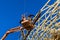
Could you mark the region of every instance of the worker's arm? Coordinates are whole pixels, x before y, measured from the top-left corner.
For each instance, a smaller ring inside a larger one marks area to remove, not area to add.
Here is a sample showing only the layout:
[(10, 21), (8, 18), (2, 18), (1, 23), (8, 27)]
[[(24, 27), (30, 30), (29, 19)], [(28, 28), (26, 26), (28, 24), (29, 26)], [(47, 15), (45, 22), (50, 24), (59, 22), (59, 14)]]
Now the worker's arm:
[(4, 37), (3, 35), (2, 40), (4, 40), (7, 36), (8, 34), (18, 31), (24, 29), (21, 27), (15, 27), (17, 28), (13, 28), (7, 31), (5, 35), (4, 33)]

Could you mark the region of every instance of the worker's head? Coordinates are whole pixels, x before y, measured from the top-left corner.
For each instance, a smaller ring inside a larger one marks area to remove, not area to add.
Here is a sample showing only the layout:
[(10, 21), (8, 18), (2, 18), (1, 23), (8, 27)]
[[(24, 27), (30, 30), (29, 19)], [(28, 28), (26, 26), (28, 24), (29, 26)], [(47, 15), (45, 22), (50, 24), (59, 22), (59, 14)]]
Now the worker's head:
[(26, 20), (26, 18), (23, 14), (22, 17), (22, 19), (20, 21), (21, 24), (21, 22)]
[(26, 17), (23, 16), (22, 19), (22, 21), (26, 20)]

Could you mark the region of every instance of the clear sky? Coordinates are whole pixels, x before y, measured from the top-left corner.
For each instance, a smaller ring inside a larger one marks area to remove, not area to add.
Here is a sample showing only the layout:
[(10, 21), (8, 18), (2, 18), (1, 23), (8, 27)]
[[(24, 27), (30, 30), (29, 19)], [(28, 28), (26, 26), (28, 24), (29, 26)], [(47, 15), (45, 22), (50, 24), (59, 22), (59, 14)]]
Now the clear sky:
[[(27, 15), (30, 14), (30, 13), (35, 15), (39, 10), (40, 9), (41, 9), (43, 5), (48, 1), (46, 0), (0, 0), (0, 39), (6, 32), (6, 31), (19, 25), (20, 25), (19, 22), (20, 18), (21, 20), (21, 15), (26, 13)], [(20, 32), (16, 32), (9, 34), (7, 38), (5, 39), (8, 40), (17, 40), (20, 34)], [(53, 2), (53, 1), (52, 0), (52, 2)]]

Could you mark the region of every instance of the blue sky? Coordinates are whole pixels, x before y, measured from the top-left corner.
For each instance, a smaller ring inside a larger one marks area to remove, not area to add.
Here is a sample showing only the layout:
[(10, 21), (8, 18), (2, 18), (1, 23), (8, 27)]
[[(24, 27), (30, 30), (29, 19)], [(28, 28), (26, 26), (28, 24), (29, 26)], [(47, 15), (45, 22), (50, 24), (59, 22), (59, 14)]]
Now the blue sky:
[[(21, 20), (21, 15), (26, 13), (27, 15), (30, 14), (30, 13), (35, 15), (39, 10), (40, 9), (41, 9), (43, 5), (48, 1), (46, 0), (0, 0), (0, 39), (6, 32), (6, 31), (19, 25), (20, 25), (19, 22), (20, 18)], [(7, 38), (5, 39), (8, 40), (17, 40), (19, 35), (20, 35), (20, 32), (15, 32), (10, 34), (9, 34)], [(53, 4), (53, 1), (52, 2)]]

